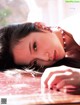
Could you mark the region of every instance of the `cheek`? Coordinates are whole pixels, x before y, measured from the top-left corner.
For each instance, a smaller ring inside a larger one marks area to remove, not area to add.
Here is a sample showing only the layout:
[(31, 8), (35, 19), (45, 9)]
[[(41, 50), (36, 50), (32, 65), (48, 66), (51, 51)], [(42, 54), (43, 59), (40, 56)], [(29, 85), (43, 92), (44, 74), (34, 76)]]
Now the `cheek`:
[(39, 48), (42, 48), (40, 49), (45, 51), (46, 50), (50, 50), (54, 47), (54, 43), (52, 39), (50, 38), (46, 38), (46, 39), (41, 41), (39, 44)]
[(37, 60), (38, 65), (45, 66), (50, 66), (54, 64), (56, 62), (51, 61), (47, 61)]
[[(16, 64), (25, 64), (29, 62), (27, 62), (28, 60), (26, 59), (29, 59), (29, 55), (30, 57), (29, 52), (30, 51), (26, 51), (28, 50), (23, 47), (19, 47), (17, 46), (13, 49), (12, 53), (13, 53), (14, 60)], [(27, 55), (28, 55), (28, 56), (27, 57)]]
[(62, 46), (62, 45), (59, 40), (60, 39), (55, 38), (55, 40), (52, 40), (51, 43), (51, 47), (54, 49), (60, 50)]

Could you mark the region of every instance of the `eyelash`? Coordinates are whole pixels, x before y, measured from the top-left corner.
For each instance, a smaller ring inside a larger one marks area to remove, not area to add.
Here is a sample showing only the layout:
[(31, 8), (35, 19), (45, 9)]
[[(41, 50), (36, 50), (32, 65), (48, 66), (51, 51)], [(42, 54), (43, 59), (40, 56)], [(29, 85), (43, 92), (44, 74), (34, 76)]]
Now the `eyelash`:
[(37, 43), (35, 41), (33, 44), (33, 50), (36, 51), (37, 51)]

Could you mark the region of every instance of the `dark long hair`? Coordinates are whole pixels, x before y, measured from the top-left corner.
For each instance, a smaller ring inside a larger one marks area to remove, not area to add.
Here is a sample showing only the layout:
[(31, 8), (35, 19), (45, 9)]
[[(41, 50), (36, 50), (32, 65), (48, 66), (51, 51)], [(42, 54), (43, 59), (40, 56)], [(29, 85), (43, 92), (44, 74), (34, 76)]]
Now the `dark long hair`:
[(11, 47), (16, 44), (17, 44), (20, 39), (23, 38), (32, 32), (39, 32), (41, 31), (37, 28), (35, 26), (33, 23), (22, 23), (24, 24), (11, 25), (4, 27), (0, 29), (0, 71), (3, 71), (7, 69), (17, 68), (21, 69), (25, 67), (26, 66), (27, 68), (28, 65), (19, 65), (15, 64), (12, 53), (11, 52)]
[[(24, 68), (29, 66), (31, 68), (34, 68), (34, 66), (36, 71), (37, 69), (41, 71), (44, 71), (42, 70), (46, 68), (45, 66), (43, 69), (38, 66), (40, 65), (36, 65), (36, 63), (34, 63), (34, 65), (31, 67), (28, 65), (19, 65), (15, 64), (12, 53), (11, 54), (11, 49), (13, 45), (16, 45), (21, 38), (23, 38), (28, 35), (32, 32), (40, 32), (42, 31), (33, 24), (35, 23), (24, 23), (22, 24), (12, 25), (4, 27), (0, 29), (0, 71), (5, 71), (3, 70), (15, 68), (24, 69)], [(64, 58), (56, 63), (57, 64), (51, 65), (54, 66), (65, 65), (73, 67), (80, 68), (80, 46), (78, 46), (77, 44), (69, 51), (71, 56), (72, 54), (76, 55), (74, 57), (70, 56), (66, 58)]]

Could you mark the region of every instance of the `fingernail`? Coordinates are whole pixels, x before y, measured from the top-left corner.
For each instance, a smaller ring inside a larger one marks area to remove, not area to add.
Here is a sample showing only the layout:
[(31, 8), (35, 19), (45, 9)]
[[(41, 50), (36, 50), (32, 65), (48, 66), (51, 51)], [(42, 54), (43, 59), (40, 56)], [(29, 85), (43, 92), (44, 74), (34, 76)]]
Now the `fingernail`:
[(60, 91), (60, 89), (56, 88), (56, 91)]
[(53, 90), (52, 86), (51, 88), (50, 86), (50, 90)]

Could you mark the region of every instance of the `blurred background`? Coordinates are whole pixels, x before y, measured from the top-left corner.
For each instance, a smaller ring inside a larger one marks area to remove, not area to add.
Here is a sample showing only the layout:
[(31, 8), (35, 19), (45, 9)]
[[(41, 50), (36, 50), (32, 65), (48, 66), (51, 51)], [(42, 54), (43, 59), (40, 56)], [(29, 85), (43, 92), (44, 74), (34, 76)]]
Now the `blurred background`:
[(0, 27), (5, 26), (9, 24), (13, 24), (25, 22), (34, 22), (38, 21), (43, 22), (47, 25), (52, 26), (54, 25), (55, 26), (61, 21), (65, 18), (72, 15), (79, 13), (80, 13), (80, 0), (0, 0)]

